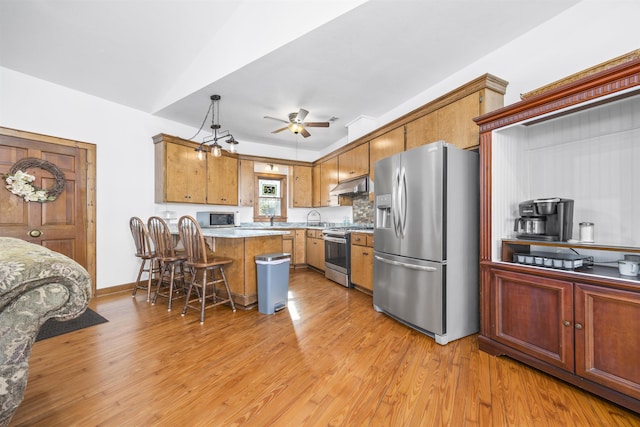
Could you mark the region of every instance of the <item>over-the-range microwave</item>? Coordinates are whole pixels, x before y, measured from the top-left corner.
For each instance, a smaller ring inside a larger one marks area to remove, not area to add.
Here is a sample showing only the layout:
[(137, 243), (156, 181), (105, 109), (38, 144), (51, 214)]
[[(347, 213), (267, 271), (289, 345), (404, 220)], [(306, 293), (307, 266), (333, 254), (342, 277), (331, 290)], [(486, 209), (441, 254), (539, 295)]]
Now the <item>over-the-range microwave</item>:
[(209, 211), (205, 212), (196, 212), (196, 219), (201, 228), (213, 228), (234, 227), (235, 223), (235, 212), (218, 212)]

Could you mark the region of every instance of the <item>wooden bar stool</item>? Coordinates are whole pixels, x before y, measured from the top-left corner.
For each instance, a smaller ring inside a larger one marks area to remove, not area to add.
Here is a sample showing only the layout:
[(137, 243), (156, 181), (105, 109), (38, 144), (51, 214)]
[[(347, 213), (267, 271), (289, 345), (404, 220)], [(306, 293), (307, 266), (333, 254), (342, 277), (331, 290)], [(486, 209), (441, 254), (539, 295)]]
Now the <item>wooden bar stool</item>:
[[(163, 219), (157, 216), (153, 216), (149, 218), (147, 226), (150, 237), (154, 244), (156, 256), (160, 272), (155, 293), (152, 304), (156, 303), (158, 296), (160, 296), (168, 298), (168, 311), (171, 311), (174, 294), (178, 297), (184, 295), (185, 287), (184, 262), (187, 258), (186, 254), (177, 252), (174, 246), (174, 240), (169, 227)], [(162, 292), (163, 284), (168, 284), (168, 292)], [(176, 289), (175, 282), (180, 282), (181, 286)]]
[[(149, 302), (150, 298), (153, 275), (158, 272), (158, 267), (156, 259), (156, 255), (152, 248), (148, 232), (144, 222), (138, 217), (130, 217), (130, 228), (136, 248), (136, 257), (140, 258), (141, 262), (140, 267), (134, 288), (131, 297), (135, 297), (138, 289), (146, 289), (147, 293), (147, 302)], [(141, 284), (141, 278), (145, 271), (148, 275), (146, 287)]]
[[(232, 310), (236, 311), (235, 306), (224, 271), (224, 266), (232, 263), (232, 259), (216, 256), (208, 252), (201, 229), (196, 220), (190, 216), (182, 216), (179, 220), (178, 227), (181, 240), (185, 248), (187, 256), (186, 266), (190, 269), (191, 279), (182, 313), (184, 317), (188, 308), (200, 310), (200, 323), (204, 324), (204, 315), (205, 309), (229, 302)], [(217, 293), (216, 283), (224, 283), (227, 297), (222, 299)], [(197, 294), (196, 298), (191, 299), (191, 294), (194, 287)], [(215, 271), (219, 271), (220, 278), (216, 279)], [(211, 304), (206, 304), (207, 297), (211, 300)], [(207, 296), (207, 288), (209, 288), (210, 296)], [(194, 305), (196, 301), (200, 302), (198, 306)]]

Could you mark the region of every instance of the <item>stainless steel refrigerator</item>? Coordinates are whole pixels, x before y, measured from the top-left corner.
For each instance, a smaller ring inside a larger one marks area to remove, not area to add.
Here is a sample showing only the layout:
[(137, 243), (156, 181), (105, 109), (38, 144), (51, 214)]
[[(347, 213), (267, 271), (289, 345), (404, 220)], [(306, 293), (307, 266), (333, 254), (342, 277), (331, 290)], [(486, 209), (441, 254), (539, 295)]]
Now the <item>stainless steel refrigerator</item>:
[(477, 152), (461, 150), (443, 141), (438, 141), (377, 161), (374, 166), (375, 214), (374, 245), (374, 278), (373, 301), (376, 310), (387, 314), (413, 328), (430, 336), (443, 345), (451, 341), (477, 332), (479, 325), (478, 251), (479, 243), (479, 161)]

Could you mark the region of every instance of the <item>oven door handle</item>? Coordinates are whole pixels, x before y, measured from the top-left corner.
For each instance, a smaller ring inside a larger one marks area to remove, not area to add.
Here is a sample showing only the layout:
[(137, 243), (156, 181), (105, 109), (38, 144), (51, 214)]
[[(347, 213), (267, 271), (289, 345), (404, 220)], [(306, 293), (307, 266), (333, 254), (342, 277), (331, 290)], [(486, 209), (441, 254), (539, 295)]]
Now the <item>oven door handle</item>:
[(346, 239), (342, 238), (331, 237), (329, 236), (325, 236), (322, 238), (326, 241), (337, 243), (346, 244)]
[(390, 264), (395, 266), (399, 266), (411, 269), (423, 271), (427, 271), (432, 272), (437, 271), (437, 269), (433, 267), (415, 265), (386, 259), (379, 256), (375, 256), (375, 260), (376, 259), (382, 262)]

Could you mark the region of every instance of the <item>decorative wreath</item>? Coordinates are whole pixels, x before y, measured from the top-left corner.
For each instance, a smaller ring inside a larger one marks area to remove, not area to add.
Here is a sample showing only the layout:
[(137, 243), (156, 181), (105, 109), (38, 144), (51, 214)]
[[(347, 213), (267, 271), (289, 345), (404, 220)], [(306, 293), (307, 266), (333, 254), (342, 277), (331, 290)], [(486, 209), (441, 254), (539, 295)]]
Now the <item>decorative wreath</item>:
[[(23, 198), (26, 202), (34, 201), (41, 202), (54, 201), (61, 194), (65, 187), (65, 178), (63, 172), (56, 166), (52, 163), (38, 158), (25, 158), (16, 162), (11, 168), (8, 175), (4, 177), (7, 184), (6, 188), (13, 193)], [(31, 168), (40, 168), (52, 174), (55, 180), (54, 186), (51, 189), (45, 190), (31, 184), (36, 178), (25, 171)]]

